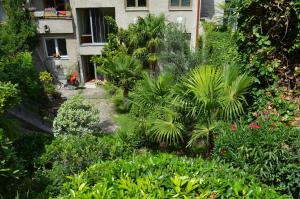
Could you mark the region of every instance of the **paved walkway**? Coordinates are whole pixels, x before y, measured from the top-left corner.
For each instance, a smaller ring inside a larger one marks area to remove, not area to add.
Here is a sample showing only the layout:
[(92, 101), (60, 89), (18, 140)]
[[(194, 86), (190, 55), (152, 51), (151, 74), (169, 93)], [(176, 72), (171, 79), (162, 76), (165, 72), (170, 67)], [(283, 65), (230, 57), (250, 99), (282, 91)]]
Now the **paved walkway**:
[(95, 105), (95, 106), (100, 112), (100, 119), (99, 128), (100, 128), (105, 132), (110, 133), (114, 132), (117, 128), (117, 126), (113, 119), (114, 112), (113, 109), (113, 105), (108, 101), (106, 92), (103, 88), (99, 87), (96, 87), (98, 88), (90, 88), (74, 90), (63, 89), (61, 90), (62, 96), (68, 98), (72, 96), (80, 94), (82, 96), (91, 103)]

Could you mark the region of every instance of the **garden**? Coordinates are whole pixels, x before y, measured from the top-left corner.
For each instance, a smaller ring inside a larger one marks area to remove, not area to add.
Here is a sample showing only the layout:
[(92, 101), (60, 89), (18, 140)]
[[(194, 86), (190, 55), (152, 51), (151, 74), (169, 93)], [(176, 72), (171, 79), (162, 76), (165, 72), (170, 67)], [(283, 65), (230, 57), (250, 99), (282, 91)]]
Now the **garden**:
[[(202, 22), (203, 33), (198, 39), (196, 49), (191, 49), (184, 27), (168, 21), (164, 15), (148, 15), (129, 25), (126, 29), (120, 28), (112, 18), (107, 17), (106, 21), (112, 31), (101, 55), (92, 57), (92, 61), (97, 64), (97, 72), (105, 76), (106, 81), (101, 84), (114, 106), (118, 128), (115, 133), (107, 133), (97, 127), (100, 111), (79, 94), (63, 102), (53, 120), (53, 135), (37, 132), (23, 132), (17, 122), (5, 117), (5, 113), (17, 104), (35, 102), (43, 107), (50, 104), (49, 96), (57, 95), (51, 74), (45, 72), (39, 73), (33, 68), (31, 55), (32, 43), (36, 37), (35, 26), (30, 17), (21, 9), (22, 0), (15, 4), (6, 3), (7, 9), (15, 9), (8, 18), (8, 22), (0, 26), (0, 198), (77, 198), (83, 199), (120, 198), (268, 198), (300, 198), (300, 82), (300, 2), (296, 0), (265, 1), (261, 0), (232, 0), (224, 6), (224, 17), (218, 22)], [(16, 41), (20, 45), (13, 45), (8, 40)]]

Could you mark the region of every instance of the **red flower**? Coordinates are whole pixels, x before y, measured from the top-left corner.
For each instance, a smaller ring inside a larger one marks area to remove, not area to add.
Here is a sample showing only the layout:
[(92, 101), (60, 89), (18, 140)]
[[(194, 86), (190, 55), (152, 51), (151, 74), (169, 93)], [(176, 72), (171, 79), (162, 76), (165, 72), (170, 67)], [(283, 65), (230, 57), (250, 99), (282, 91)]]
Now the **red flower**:
[(236, 123), (233, 123), (231, 126), (231, 130), (232, 132), (236, 132), (237, 131), (237, 127)]
[(251, 129), (259, 129), (262, 127), (260, 126), (259, 125), (255, 123), (251, 123), (251, 125), (250, 123), (248, 127)]

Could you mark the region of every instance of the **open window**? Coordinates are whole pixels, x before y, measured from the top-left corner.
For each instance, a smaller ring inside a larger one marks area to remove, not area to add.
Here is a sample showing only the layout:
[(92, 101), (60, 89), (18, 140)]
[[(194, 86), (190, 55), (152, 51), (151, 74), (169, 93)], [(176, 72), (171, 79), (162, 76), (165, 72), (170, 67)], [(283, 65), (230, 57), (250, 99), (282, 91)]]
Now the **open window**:
[(115, 18), (115, 9), (113, 8), (90, 8), (88, 9), (78, 9), (78, 23), (80, 35), (80, 43), (83, 44), (99, 44), (106, 43), (108, 39), (108, 36), (111, 30), (109, 25), (107, 21), (106, 20), (106, 16), (110, 17)]
[(66, 58), (68, 56), (66, 43), (66, 39), (62, 38), (47, 38), (45, 39), (45, 43), (47, 54), (47, 56), (50, 58)]

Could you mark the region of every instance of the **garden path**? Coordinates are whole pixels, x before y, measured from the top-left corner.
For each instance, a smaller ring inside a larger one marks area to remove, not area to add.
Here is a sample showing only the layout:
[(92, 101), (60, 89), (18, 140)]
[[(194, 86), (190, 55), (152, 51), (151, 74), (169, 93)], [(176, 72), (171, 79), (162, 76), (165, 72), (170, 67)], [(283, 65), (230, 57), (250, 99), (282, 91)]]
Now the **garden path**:
[(61, 92), (63, 97), (69, 98), (70, 97), (78, 94), (82, 96), (88, 101), (94, 105), (100, 112), (100, 117), (99, 128), (101, 128), (104, 132), (111, 133), (115, 132), (117, 128), (117, 125), (113, 118), (113, 117), (115, 113), (113, 109), (113, 105), (110, 102), (108, 98), (105, 90), (101, 87), (96, 87), (98, 88), (89, 88), (73, 90), (65, 89), (61, 89), (60, 92)]

